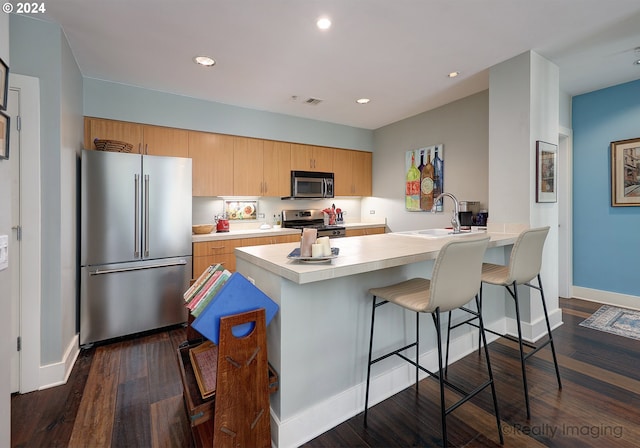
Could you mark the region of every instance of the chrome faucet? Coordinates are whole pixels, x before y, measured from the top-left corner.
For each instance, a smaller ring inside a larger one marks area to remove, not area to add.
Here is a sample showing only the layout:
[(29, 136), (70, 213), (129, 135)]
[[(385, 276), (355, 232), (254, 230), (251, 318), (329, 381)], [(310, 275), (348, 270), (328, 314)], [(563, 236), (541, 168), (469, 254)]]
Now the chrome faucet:
[(453, 234), (457, 234), (460, 233), (459, 210), (459, 203), (456, 197), (452, 193), (443, 192), (437, 196), (434, 200), (431, 212), (434, 213), (437, 211), (437, 203), (442, 197), (446, 196), (450, 197), (454, 203), (454, 211), (451, 219), (451, 223), (453, 230)]

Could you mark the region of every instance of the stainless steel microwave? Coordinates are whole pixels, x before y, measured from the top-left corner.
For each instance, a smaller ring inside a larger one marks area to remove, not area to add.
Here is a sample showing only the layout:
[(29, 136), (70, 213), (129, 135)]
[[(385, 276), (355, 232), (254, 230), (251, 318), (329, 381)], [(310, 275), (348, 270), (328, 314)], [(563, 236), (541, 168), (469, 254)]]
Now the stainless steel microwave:
[(334, 173), (299, 171), (291, 171), (291, 196), (286, 199), (303, 199), (326, 198), (334, 198)]

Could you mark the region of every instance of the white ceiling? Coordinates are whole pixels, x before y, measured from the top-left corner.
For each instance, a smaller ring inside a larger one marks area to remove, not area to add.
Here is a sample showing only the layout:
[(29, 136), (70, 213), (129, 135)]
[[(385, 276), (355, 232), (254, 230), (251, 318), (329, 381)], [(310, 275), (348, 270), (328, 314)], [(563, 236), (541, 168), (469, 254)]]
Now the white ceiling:
[[(632, 65), (640, 56), (640, 1), (636, 0), (140, 0), (57, 0), (46, 2), (46, 18), (61, 24), (84, 76), (228, 104), (369, 129), (375, 129), (488, 88), (488, 68), (530, 49), (559, 65), (561, 90), (573, 96), (640, 78), (640, 65)], [(211, 55), (218, 63), (212, 68), (196, 67), (191, 58), (201, 54)], [(328, 32), (317, 29), (314, 23), (320, 15), (328, 15), (334, 24)], [(370, 97), (371, 103), (365, 106), (354, 103), (357, 98)], [(318, 106), (304, 104), (307, 98), (323, 99)], [(451, 80), (445, 75), (452, 71), (461, 71), (460, 77)]]

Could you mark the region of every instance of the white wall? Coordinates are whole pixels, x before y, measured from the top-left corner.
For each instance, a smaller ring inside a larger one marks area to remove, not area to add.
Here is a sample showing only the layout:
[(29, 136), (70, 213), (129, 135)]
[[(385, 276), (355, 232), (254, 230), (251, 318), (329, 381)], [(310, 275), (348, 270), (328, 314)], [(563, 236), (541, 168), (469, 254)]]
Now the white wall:
[(84, 130), (83, 123), (82, 76), (64, 34), (60, 33), (61, 53), (61, 103), (60, 107), (61, 123), (60, 165), (61, 177), (61, 209), (65, 211), (61, 216), (61, 233), (60, 237), (61, 251), (61, 273), (62, 339), (63, 343), (72, 341), (77, 332), (76, 323), (77, 317), (76, 308), (78, 289), (78, 226), (79, 169)]
[[(10, 446), (11, 437), (10, 410), (10, 365), (8, 361), (10, 357), (11, 335), (10, 309), (11, 305), (9, 295), (6, 291), (11, 291), (10, 278), (10, 273), (7, 269), (0, 272), (0, 291), (2, 291), (2, 306), (4, 312), (0, 313), (0, 359), (5, 360), (1, 363), (0, 372), (0, 446)], [(11, 235), (11, 181), (10, 162), (6, 160), (0, 160), (0, 235)], [(9, 47), (9, 14), (0, 14), (0, 57), (10, 68)]]
[[(374, 131), (375, 151), (373, 157), (373, 197), (362, 199), (362, 218), (386, 217), (390, 231), (397, 231), (448, 226), (453, 208), (450, 200), (445, 198), (445, 213), (409, 212), (405, 211), (404, 180), (406, 176), (405, 159), (406, 151), (436, 144), (444, 144), (444, 191), (452, 193), (461, 201), (481, 201), (481, 208), (489, 208), (490, 220), (492, 212), (488, 200), (488, 91), (484, 91), (440, 107), (389, 125)], [(369, 214), (372, 209), (376, 215)]]
[[(540, 140), (557, 145), (559, 132), (559, 71), (557, 66), (533, 52), (527, 52), (490, 68), (489, 165), (490, 184), (489, 189), (490, 202), (495, 205), (491, 209), (492, 222), (507, 228), (550, 226), (543, 257), (542, 274), (548, 307), (553, 310), (558, 308), (558, 203), (536, 203), (536, 141)], [(542, 317), (542, 306), (539, 300), (527, 301), (529, 290), (523, 287), (524, 304), (521, 308), (523, 320), (533, 324), (538, 323)]]
[[(76, 153), (80, 150), (83, 137), (82, 108), (82, 78), (62, 30), (55, 24), (13, 14), (10, 17), (12, 72), (40, 78), (41, 134), (41, 150), (40, 154), (41, 172), (42, 243), (41, 260), (42, 271), (40, 365), (50, 367), (55, 376), (45, 381), (55, 383), (65, 380), (64, 372), (69, 366), (65, 357), (73, 343), (76, 331), (76, 246), (77, 230), (76, 221), (77, 171)], [(61, 368), (63, 375), (57, 373)]]

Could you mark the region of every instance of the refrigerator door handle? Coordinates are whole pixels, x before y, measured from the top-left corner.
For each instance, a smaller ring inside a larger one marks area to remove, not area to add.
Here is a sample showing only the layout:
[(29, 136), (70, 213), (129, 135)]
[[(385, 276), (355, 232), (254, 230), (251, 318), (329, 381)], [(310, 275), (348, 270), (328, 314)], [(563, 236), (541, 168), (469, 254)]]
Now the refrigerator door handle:
[(109, 269), (102, 270), (98, 269), (89, 272), (89, 275), (98, 275), (127, 272), (142, 270), (160, 268), (176, 266), (185, 265), (187, 264), (187, 261), (183, 259), (175, 262), (154, 264), (152, 265), (141, 266), (125, 268)]
[(144, 178), (145, 184), (144, 188), (145, 194), (145, 200), (144, 206), (145, 204), (144, 229), (144, 257), (149, 257), (149, 175), (145, 175)]
[(134, 179), (135, 189), (134, 212), (134, 254), (135, 258), (140, 258), (140, 227), (139, 223), (140, 213), (140, 203), (139, 205), (140, 197), (140, 183), (139, 174), (135, 174)]

